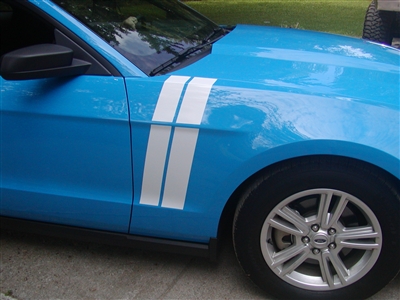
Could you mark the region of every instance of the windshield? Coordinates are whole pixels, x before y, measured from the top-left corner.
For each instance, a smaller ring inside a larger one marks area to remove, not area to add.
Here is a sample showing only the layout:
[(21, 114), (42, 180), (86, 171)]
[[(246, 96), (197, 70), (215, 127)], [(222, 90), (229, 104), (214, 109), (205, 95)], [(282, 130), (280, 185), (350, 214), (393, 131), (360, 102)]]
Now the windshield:
[(52, 0), (82, 22), (133, 63), (147, 75), (157, 73), (152, 71), (157, 69), (164, 64), (169, 66), (168, 62), (172, 61), (184, 53), (196, 54), (187, 50), (206, 43), (207, 41), (219, 28), (216, 24), (177, 1), (165, 0)]

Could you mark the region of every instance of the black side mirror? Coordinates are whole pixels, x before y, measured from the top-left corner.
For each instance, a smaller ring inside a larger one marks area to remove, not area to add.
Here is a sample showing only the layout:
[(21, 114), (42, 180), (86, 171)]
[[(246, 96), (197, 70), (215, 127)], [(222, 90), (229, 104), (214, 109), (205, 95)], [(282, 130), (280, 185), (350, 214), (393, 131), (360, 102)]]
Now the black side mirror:
[(85, 61), (74, 59), (72, 50), (63, 46), (52, 44), (41, 44), (19, 49), (8, 53), (2, 57), (0, 75), (7, 80), (21, 80), (45, 78), (65, 76), (75, 76), (83, 74), (88, 70), (91, 64)]

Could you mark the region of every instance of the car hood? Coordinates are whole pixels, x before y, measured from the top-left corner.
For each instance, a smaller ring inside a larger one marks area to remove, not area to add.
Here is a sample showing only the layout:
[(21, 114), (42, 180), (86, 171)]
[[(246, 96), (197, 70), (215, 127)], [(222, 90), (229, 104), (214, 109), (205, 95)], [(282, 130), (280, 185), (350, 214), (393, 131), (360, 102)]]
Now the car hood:
[(354, 101), (360, 100), (382, 105), (398, 108), (399, 104), (400, 62), (400, 53), (397, 49), (350, 37), (293, 29), (258, 26), (238, 25), (234, 30), (213, 45), (211, 54), (195, 63), (174, 73), (180, 75), (194, 75), (219, 79), (217, 84), (245, 88), (254, 88), (338, 98), (343, 100)]

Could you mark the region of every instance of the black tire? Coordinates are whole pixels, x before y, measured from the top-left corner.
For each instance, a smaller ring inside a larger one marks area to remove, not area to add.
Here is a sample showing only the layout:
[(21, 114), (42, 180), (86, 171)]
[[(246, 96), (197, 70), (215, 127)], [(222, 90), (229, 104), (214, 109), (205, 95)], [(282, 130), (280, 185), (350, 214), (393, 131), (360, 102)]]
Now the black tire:
[(400, 38), (400, 12), (396, 12), (395, 15), (396, 15), (395, 18), (393, 32), (393, 37), (396, 38)]
[(377, 4), (375, 0), (370, 3), (370, 4), (367, 10), (364, 23), (363, 34), (363, 39), (365, 39), (376, 42), (388, 45), (391, 45), (394, 35), (394, 30), (396, 15), (396, 13), (391, 11), (379, 11), (377, 8)]
[[(398, 180), (383, 172), (361, 162), (342, 158), (321, 156), (293, 160), (277, 166), (267, 173), (261, 175), (249, 188), (239, 203), (234, 217), (233, 236), (235, 250), (238, 260), (248, 277), (268, 293), (280, 299), (364, 299), (376, 293), (391, 281), (400, 270), (400, 193)], [(319, 203), (331, 203), (324, 206)], [(355, 230), (350, 237), (351, 229)]]

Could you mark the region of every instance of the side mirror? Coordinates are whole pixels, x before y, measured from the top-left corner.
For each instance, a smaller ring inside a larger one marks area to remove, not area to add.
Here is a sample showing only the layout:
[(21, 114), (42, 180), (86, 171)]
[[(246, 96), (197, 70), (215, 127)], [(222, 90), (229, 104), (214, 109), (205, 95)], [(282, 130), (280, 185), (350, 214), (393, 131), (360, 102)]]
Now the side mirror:
[(74, 76), (84, 74), (92, 64), (85, 61), (74, 59), (72, 50), (63, 46), (52, 44), (41, 44), (19, 49), (8, 53), (2, 57), (0, 75), (7, 80), (21, 80), (45, 78), (65, 76)]

